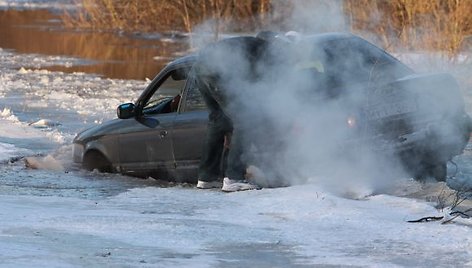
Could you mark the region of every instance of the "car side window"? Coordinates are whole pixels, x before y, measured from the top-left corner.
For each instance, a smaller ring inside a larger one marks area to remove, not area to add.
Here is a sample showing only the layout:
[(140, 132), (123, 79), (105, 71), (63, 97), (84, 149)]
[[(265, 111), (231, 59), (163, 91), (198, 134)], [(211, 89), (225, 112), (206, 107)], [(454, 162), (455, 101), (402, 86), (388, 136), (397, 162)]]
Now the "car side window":
[(200, 91), (196, 85), (196, 81), (195, 78), (190, 78), (188, 82), (186, 95), (185, 98), (185, 112), (201, 110), (203, 110), (207, 109), (207, 106), (202, 95)]
[(186, 81), (185, 77), (177, 74), (183, 70), (174, 70), (170, 72), (162, 79), (164, 80), (151, 96), (146, 102), (143, 108), (143, 113), (146, 115), (159, 114), (177, 112), (180, 102), (182, 89), (184, 88)]

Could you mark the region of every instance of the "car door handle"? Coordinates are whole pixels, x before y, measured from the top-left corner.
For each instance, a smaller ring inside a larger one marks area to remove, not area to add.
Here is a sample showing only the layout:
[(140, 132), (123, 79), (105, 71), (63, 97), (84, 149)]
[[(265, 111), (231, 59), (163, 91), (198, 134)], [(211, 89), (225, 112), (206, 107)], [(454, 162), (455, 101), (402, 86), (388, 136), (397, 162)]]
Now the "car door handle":
[(164, 130), (160, 131), (160, 135), (159, 133), (160, 138), (165, 138), (167, 136), (168, 132), (169, 131)]

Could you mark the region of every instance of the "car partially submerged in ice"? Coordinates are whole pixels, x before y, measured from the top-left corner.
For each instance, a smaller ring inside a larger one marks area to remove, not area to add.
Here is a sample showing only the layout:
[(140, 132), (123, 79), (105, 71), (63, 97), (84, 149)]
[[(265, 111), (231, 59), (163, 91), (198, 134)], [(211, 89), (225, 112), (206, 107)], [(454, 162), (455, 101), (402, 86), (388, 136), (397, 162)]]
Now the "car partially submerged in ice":
[[(344, 124), (357, 132), (357, 139), (348, 141), (339, 148), (354, 147), (361, 142), (366, 142), (379, 151), (389, 151), (398, 156), (407, 171), (414, 177), (420, 179), (428, 177), (444, 180), (446, 176), (447, 162), (462, 152), (469, 138), (471, 127), (471, 120), (465, 111), (463, 99), (456, 81), (450, 74), (417, 74), (388, 53), (359, 37), (349, 34), (330, 33), (304, 37), (299, 41), (299, 49), (307, 49), (307, 58), (312, 58), (317, 62), (312, 66), (321, 78), (312, 92), (325, 102), (351, 96), (355, 90), (356, 102), (360, 103), (354, 110), (346, 112)], [(206, 133), (208, 112), (201, 94), (195, 86), (195, 78), (191, 69), (196, 60), (197, 55), (190, 55), (178, 59), (165, 66), (147, 87), (135, 103), (122, 104), (117, 108), (118, 118), (86, 130), (77, 135), (74, 141), (73, 159), (89, 170), (96, 169), (106, 172), (117, 172), (137, 176), (151, 176), (161, 179), (183, 182), (195, 182), (200, 158)]]

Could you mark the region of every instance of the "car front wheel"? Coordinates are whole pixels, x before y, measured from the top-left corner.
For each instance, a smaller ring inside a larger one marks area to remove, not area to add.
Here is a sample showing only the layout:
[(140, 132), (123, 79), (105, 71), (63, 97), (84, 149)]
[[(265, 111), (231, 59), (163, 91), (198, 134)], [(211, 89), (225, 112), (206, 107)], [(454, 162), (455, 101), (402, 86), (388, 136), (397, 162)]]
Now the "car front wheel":
[(101, 153), (97, 151), (89, 151), (84, 155), (83, 166), (85, 169), (91, 171), (96, 169), (100, 172), (106, 172), (108, 173), (112, 171), (111, 164), (105, 156)]

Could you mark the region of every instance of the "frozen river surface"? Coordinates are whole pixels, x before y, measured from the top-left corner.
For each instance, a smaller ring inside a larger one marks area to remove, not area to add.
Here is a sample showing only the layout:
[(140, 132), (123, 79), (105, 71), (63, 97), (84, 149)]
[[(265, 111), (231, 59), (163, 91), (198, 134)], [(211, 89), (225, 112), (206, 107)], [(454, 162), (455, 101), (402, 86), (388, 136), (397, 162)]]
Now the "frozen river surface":
[[(391, 190), (373, 195), (368, 191), (353, 192), (349, 198), (331, 193), (313, 183), (292, 187), (227, 194), (217, 191), (196, 190), (192, 185), (163, 186), (151, 179), (139, 179), (118, 175), (100, 174), (78, 170), (71, 163), (70, 142), (79, 130), (113, 118), (116, 105), (135, 99), (145, 85), (145, 81), (107, 79), (81, 73), (70, 74), (21, 68), (34, 62), (42, 66), (72, 63), (77, 59), (23, 54), (0, 50), (0, 218), (0, 267), (81, 267), (88, 266), (139, 267), (247, 267), (348, 266), (372, 266), (391, 267), (402, 266), (423, 267), (472, 266), (472, 220), (457, 217), (451, 225), (438, 222), (410, 223), (406, 221), (429, 216), (444, 216), (448, 210), (436, 210), (437, 198), (447, 192), (447, 186), (438, 183), (422, 185), (408, 178), (399, 178)], [(455, 159), (459, 168), (457, 175), (450, 183), (467, 182), (472, 174), (472, 157), (467, 149), (465, 154)], [(50, 155), (46, 169), (27, 169), (21, 156)]]
[[(330, 178), (315, 178), (306, 185), (227, 194), (214, 190), (198, 190), (192, 185), (164, 185), (152, 179), (139, 179), (118, 175), (81, 171), (71, 164), (71, 141), (78, 131), (115, 117), (115, 109), (118, 104), (135, 100), (147, 82), (135, 80), (112, 80), (88, 74), (53, 72), (42, 69), (47, 66), (71, 66), (82, 62), (75, 58), (21, 54), (0, 48), (0, 267), (301, 267), (336, 267), (340, 266), (367, 267), (472, 267), (472, 220), (459, 217), (447, 225), (440, 222), (408, 223), (408, 221), (431, 216), (448, 216), (448, 208), (437, 209), (438, 200), (449, 195), (450, 189), (443, 183), (420, 184), (409, 178), (401, 178), (382, 193), (366, 189), (351, 189), (349, 194), (334, 194), (321, 187), (316, 181)], [(455, 176), (447, 182), (449, 186), (472, 185), (472, 152), (468, 148), (464, 154), (454, 159), (458, 166)], [(42, 169), (26, 168), (23, 156), (38, 156), (45, 161)], [(462, 204), (464, 209), (472, 207), (467, 200)]]

